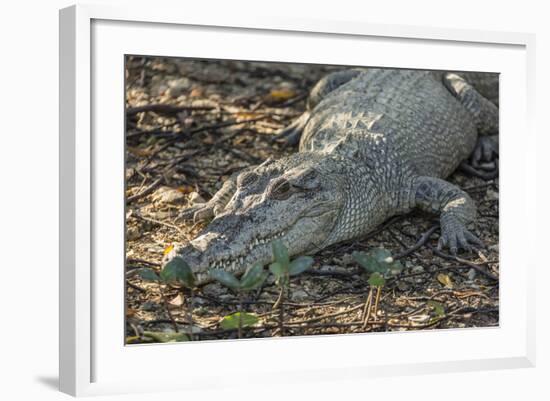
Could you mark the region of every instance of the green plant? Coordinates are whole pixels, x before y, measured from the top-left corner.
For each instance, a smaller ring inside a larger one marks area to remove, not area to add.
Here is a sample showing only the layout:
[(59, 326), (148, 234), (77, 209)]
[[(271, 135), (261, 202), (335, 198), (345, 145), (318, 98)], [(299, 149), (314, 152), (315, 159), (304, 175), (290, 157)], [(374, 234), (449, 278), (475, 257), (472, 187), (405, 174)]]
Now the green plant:
[[(167, 263), (158, 274), (151, 269), (147, 268), (140, 269), (138, 273), (143, 280), (157, 282), (159, 285), (159, 290), (164, 307), (168, 316), (172, 323), (175, 332), (179, 333), (178, 327), (169, 308), (164, 289), (168, 285), (178, 286), (179, 288), (186, 287), (190, 292), (189, 298), (191, 303), (190, 307), (184, 306), (188, 322), (189, 330), (189, 335), (188, 339), (193, 340), (193, 319), (192, 314), (194, 295), (194, 290), (196, 286), (196, 278), (190, 267), (181, 257), (177, 256)], [(152, 336), (147, 336), (159, 342), (158, 338), (170, 338), (170, 341), (186, 341), (187, 336), (162, 336), (160, 335), (156, 337)]]
[(248, 268), (242, 276), (240, 280), (231, 273), (220, 269), (211, 269), (209, 273), (211, 277), (238, 294), (239, 302), (238, 311), (224, 317), (221, 322), (222, 329), (238, 329), (238, 338), (242, 338), (242, 329), (246, 327), (252, 326), (260, 320), (256, 314), (243, 312), (243, 305), (245, 293), (258, 288), (263, 284), (268, 275), (261, 264), (257, 263)]
[(276, 283), (280, 290), (278, 300), (273, 304), (273, 309), (279, 308), (279, 314), (278, 318), (279, 328), (279, 334), (284, 337), (284, 305), (285, 293), (288, 292), (290, 281), (290, 277), (298, 275), (304, 272), (313, 264), (314, 260), (309, 256), (301, 256), (291, 261), (288, 252), (288, 250), (281, 240), (274, 240), (272, 243), (272, 249), (274, 261), (269, 267), (269, 269), (276, 278)]
[(357, 263), (369, 274), (368, 281), (370, 288), (363, 312), (363, 329), (367, 326), (371, 313), (376, 320), (382, 290), (387, 277), (401, 273), (403, 266), (399, 261), (394, 260), (391, 254), (388, 250), (381, 248), (376, 248), (367, 252), (355, 252), (351, 255)]

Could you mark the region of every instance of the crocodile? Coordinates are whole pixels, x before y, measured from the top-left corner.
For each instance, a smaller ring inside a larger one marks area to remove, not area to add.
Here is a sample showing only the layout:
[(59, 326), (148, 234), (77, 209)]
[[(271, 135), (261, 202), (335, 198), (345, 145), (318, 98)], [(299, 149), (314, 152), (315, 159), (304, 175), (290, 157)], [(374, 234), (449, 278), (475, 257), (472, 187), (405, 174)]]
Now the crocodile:
[(248, 167), (230, 177), (210, 200), (183, 210), (181, 220), (211, 221), (196, 238), (172, 251), (164, 262), (176, 256), (184, 258), (201, 281), (208, 281), (208, 269), (219, 268), (238, 274), (255, 262), (266, 264), (272, 261), (271, 241), (280, 239), (292, 255), (313, 254), (333, 244), (364, 236), (392, 217), (418, 209), (439, 215), (440, 224), (439, 249), (448, 248), (452, 254), (482, 247), (484, 243), (470, 230), (476, 219), (476, 206), (465, 191), (445, 180), (460, 164), (469, 158), (475, 162), (492, 160), (498, 153), (498, 75), (390, 69), (349, 69), (331, 73), (320, 80), (310, 92), (305, 112), (277, 136), (289, 140), (299, 138), (299, 151), (278, 160), (271, 158), (258, 165)]

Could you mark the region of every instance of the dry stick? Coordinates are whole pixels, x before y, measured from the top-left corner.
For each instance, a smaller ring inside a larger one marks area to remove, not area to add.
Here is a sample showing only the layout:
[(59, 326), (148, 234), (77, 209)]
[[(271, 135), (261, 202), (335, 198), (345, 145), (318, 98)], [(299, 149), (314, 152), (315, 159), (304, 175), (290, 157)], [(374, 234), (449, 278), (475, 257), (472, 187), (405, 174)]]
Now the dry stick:
[(165, 179), (163, 175), (162, 175), (158, 178), (151, 184), (145, 189), (141, 192), (128, 197), (127, 196), (126, 202), (127, 204), (139, 199), (151, 193), (158, 187), (159, 187), (164, 180)]
[(433, 233), (437, 230), (439, 226), (437, 225), (433, 225), (429, 230), (422, 234), (420, 238), (416, 244), (410, 248), (403, 251), (394, 256), (393, 259), (396, 260), (400, 259), (414, 252), (420, 248), (427, 243)]
[(298, 95), (295, 97), (288, 100), (281, 104), (272, 106), (274, 108), (286, 108), (291, 106), (307, 98), (309, 95), (308, 93), (305, 93)]
[(188, 110), (192, 111), (199, 110), (212, 110), (217, 108), (210, 106), (176, 106), (168, 104), (150, 104), (141, 106), (132, 107), (126, 108), (126, 116), (129, 117), (141, 112), (146, 112), (151, 111), (160, 113), (173, 114)]
[(376, 321), (377, 315), (378, 307), (380, 299), (382, 288), (383, 287), (377, 287), (377, 293), (374, 306), (374, 318)]
[(146, 260), (145, 259), (137, 258), (127, 258), (126, 261), (129, 264), (144, 264), (154, 266), (160, 266), (160, 263)]
[(141, 215), (140, 213), (134, 213), (133, 216), (134, 216), (145, 221), (153, 223), (158, 225), (162, 225), (178, 231), (178, 233), (183, 235), (184, 234), (182, 230), (178, 227), (172, 224), (168, 223)]
[(432, 250), (434, 254), (444, 259), (455, 261), (463, 264), (474, 269), (483, 275), (495, 281), (499, 281), (499, 277), (489, 272), (485, 269), (479, 265), (467, 260), (448, 254), (442, 252), (430, 245), (427, 246)]
[(162, 301), (168, 316), (173, 326), (176, 333), (180, 332), (179, 331), (177, 324), (170, 310), (169, 309), (168, 303), (161, 285), (159, 284), (160, 293)]
[(127, 280), (126, 279), (126, 284), (130, 287), (138, 291), (143, 293), (147, 292), (146, 289), (143, 288), (136, 285), (132, 283)]
[(363, 310), (363, 320), (362, 329), (365, 329), (368, 323), (368, 320), (370, 316), (371, 307), (373, 290), (372, 287), (369, 292), (369, 294)]
[(273, 306), (274, 310), (278, 306), (279, 311), (278, 318), (278, 325), (280, 336), (284, 336), (284, 299), (285, 285), (283, 284), (282, 283), (279, 296), (277, 300)]
[(243, 326), (242, 325), (243, 297), (242, 292), (239, 292), (239, 311), (238, 330), (238, 337), (239, 339), (242, 338), (242, 330)]
[(160, 128), (155, 128), (147, 130), (141, 130), (130, 132), (128, 131), (126, 135), (126, 139), (128, 140), (137, 138), (146, 135), (154, 135), (171, 136), (179, 133), (172, 130), (163, 130), (164, 127), (158, 127)]
[(190, 341), (194, 341), (193, 332), (193, 318), (192, 313), (194, 305), (194, 292), (192, 288), (190, 290), (190, 304), (188, 308), (187, 307), (188, 317), (189, 333)]

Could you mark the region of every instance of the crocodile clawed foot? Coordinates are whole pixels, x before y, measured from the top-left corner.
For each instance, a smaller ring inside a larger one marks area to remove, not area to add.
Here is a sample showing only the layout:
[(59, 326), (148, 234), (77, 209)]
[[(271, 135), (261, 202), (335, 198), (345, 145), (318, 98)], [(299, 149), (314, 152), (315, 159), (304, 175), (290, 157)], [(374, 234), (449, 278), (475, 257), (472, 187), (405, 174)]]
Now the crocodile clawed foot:
[(191, 221), (195, 223), (208, 220), (215, 216), (215, 208), (208, 202), (194, 205), (182, 211), (177, 218), (176, 221)]
[(285, 128), (279, 131), (273, 138), (273, 142), (281, 142), (284, 148), (296, 146), (300, 141), (302, 133), (309, 119), (310, 114), (307, 110), (298, 118), (291, 124)]
[(494, 162), (497, 157), (498, 159), (499, 151), (499, 147), (498, 140), (490, 136), (480, 136), (478, 141), (470, 158), (470, 164), (475, 168), (483, 167), (481, 164)]
[(296, 130), (291, 127), (289, 129), (285, 129), (280, 132), (274, 137), (274, 141), (281, 144), (283, 149), (296, 146), (300, 142), (301, 134), (302, 134), (301, 130)]
[(470, 253), (474, 250), (480, 248), (484, 248), (483, 242), (473, 234), (463, 225), (455, 220), (442, 225), (442, 232), (438, 242), (437, 250), (441, 251), (445, 247), (449, 248), (450, 253), (454, 256), (456, 256), (460, 249)]

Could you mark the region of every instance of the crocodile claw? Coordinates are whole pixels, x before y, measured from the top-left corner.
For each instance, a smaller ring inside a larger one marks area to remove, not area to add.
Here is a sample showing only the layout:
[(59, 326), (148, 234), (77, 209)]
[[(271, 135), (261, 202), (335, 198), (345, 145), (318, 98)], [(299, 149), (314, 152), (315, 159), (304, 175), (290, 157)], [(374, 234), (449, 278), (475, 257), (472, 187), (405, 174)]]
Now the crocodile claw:
[(499, 147), (498, 142), (489, 136), (480, 136), (478, 141), (470, 158), (470, 162), (473, 167), (479, 167), (480, 163), (485, 162), (489, 162), (493, 161), (495, 157), (498, 157), (499, 153)]
[(483, 242), (473, 234), (461, 223), (456, 219), (451, 219), (450, 221), (446, 221), (442, 226), (442, 232), (438, 242), (437, 250), (441, 251), (445, 247), (449, 248), (451, 254), (455, 256), (460, 249), (470, 252), (474, 249), (480, 248), (484, 248)]
[(206, 221), (214, 217), (215, 214), (214, 211), (215, 208), (208, 202), (194, 205), (182, 211), (178, 216), (177, 221), (192, 221), (195, 223), (202, 221)]

